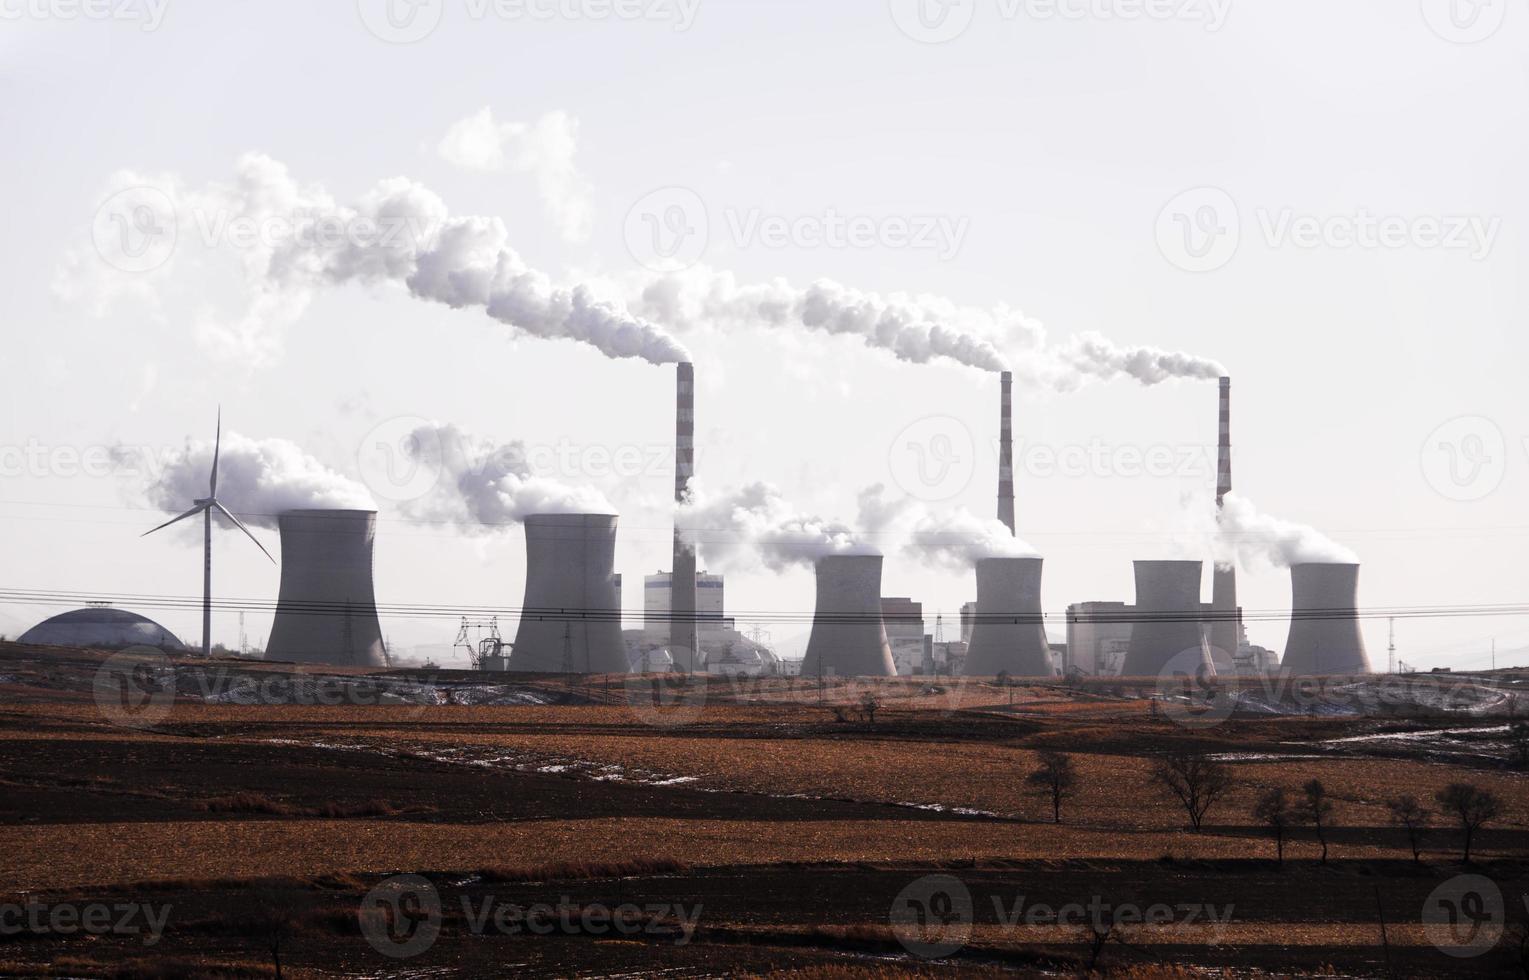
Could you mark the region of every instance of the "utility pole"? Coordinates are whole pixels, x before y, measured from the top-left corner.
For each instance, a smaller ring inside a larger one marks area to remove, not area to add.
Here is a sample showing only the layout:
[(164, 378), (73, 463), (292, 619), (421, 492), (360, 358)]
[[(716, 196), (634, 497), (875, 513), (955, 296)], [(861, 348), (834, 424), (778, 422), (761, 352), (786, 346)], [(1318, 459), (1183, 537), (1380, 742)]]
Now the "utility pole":
[(1388, 673), (1393, 675), (1397, 674), (1396, 646), (1395, 639), (1395, 619), (1393, 616), (1389, 621)]

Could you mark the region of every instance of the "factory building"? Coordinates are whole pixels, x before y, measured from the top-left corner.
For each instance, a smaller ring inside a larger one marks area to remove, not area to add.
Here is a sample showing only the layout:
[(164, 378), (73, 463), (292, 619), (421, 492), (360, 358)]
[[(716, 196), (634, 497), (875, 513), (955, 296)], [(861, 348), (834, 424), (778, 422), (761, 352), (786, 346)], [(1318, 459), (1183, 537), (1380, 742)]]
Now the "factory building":
[[(734, 628), (734, 622), (725, 617), (725, 589), (723, 576), (703, 571), (695, 573), (695, 622), (702, 651), (715, 648), (722, 634)], [(673, 607), (673, 575), (668, 572), (660, 571), (644, 577), (644, 603), (643, 632), (654, 642), (666, 645), (670, 642), (673, 625), (671, 614)]]
[(907, 598), (885, 598), (881, 600), (882, 616), (897, 673), (901, 676), (909, 676), (923, 672), (925, 657), (925, 629), (922, 604)]

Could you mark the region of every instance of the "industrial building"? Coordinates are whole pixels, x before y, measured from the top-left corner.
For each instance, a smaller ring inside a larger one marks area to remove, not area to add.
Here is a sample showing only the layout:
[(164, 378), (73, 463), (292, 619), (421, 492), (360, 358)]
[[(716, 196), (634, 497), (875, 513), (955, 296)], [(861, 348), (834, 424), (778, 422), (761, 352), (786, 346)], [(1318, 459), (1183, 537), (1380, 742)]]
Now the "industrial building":
[(29, 629), (18, 638), (17, 643), (109, 650), (121, 650), (133, 647), (153, 647), (165, 652), (186, 650), (182, 641), (162, 625), (142, 615), (104, 605), (92, 605), (50, 617)]
[(622, 635), (614, 563), (618, 520), (614, 515), (554, 514), (529, 516), (525, 521), (527, 571), (520, 623), (509, 663), (511, 671), (551, 673), (627, 673), (629, 665)]
[(1359, 624), (1357, 596), (1359, 564), (1311, 563), (1292, 566), (1293, 601), (1291, 627), (1284, 654), (1283, 668), (1287, 673), (1300, 676), (1369, 673), (1370, 665)]
[(802, 677), (888, 677), (897, 675), (881, 613), (880, 599), (883, 560), (881, 556), (827, 556), (816, 563), (816, 604), (809, 641), (801, 670)]
[(1040, 558), (990, 558), (976, 562), (978, 600), (965, 662), (966, 676), (995, 676), (1003, 674), (1013, 677), (1045, 678), (1054, 676), (1050, 646), (1045, 633), (1040, 591), (1043, 563)]
[(373, 558), (376, 533), (376, 512), (355, 510), (297, 510), (278, 515), (281, 544), (281, 574), (277, 605), (265, 659), (337, 666), (378, 667), (386, 665), (386, 652), (377, 610), (373, 582)]
[(897, 675), (908, 676), (923, 672), (926, 649), (926, 638), (922, 604), (907, 598), (885, 598), (881, 599), (881, 612)]
[[(735, 627), (733, 621), (725, 617), (725, 584), (723, 576), (704, 571), (694, 573), (694, 593), (693, 612), (699, 647), (703, 651), (713, 648), (720, 634)], [(651, 641), (667, 646), (671, 644), (673, 587), (673, 573), (660, 571), (644, 577), (644, 602), (643, 631)]]

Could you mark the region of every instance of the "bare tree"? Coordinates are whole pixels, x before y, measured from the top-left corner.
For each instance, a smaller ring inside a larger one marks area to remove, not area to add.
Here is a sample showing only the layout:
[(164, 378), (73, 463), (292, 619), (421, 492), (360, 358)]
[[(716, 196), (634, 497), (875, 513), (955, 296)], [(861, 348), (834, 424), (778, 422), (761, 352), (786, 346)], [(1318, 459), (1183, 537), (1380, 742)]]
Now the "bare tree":
[(1038, 753), (1039, 766), (1026, 777), (1026, 783), (1050, 794), (1053, 810), (1054, 822), (1060, 825), (1061, 819), (1060, 815), (1062, 802), (1073, 793), (1079, 779), (1070, 757), (1064, 753), (1049, 750)]
[(1477, 831), (1502, 813), (1502, 801), (1493, 793), (1469, 783), (1452, 783), (1436, 794), (1435, 798), (1444, 813), (1454, 816), (1459, 822), (1464, 833), (1463, 862), (1469, 865), (1473, 839)]
[(1313, 825), (1321, 847), (1321, 864), (1326, 865), (1328, 853), (1327, 829), (1331, 826), (1334, 807), (1321, 780), (1313, 779), (1303, 785), (1304, 798), (1300, 801), (1298, 811), (1302, 820)]
[(883, 707), (883, 702), (875, 692), (868, 692), (861, 699), (859, 703), (860, 709), (868, 720), (869, 724), (874, 726), (876, 713)]
[(1405, 829), (1414, 858), (1414, 862), (1420, 864), (1422, 836), (1432, 816), (1431, 812), (1422, 807), (1416, 797), (1409, 794), (1390, 799), (1386, 803), (1392, 823)]
[(1209, 809), (1229, 792), (1233, 785), (1233, 779), (1229, 769), (1201, 750), (1189, 749), (1174, 749), (1160, 758), (1154, 768), (1152, 778), (1178, 800), (1188, 813), (1193, 830), (1198, 832)]
[(1277, 787), (1267, 791), (1259, 797), (1252, 811), (1254, 818), (1270, 829), (1276, 841), (1278, 865), (1282, 867), (1284, 844), (1288, 831), (1297, 818), (1284, 789)]

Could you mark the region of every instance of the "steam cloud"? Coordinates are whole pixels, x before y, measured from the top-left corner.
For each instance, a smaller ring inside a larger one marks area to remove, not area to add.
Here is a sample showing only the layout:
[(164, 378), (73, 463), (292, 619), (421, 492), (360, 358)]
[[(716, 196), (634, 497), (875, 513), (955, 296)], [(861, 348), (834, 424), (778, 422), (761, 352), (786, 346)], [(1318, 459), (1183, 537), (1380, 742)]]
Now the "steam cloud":
[[(218, 500), (248, 524), (275, 529), (280, 512), (304, 509), (337, 509), (376, 510), (367, 488), (325, 466), (293, 443), (282, 439), (254, 440), (231, 432), (223, 434), (219, 464)], [(175, 515), (190, 508), (194, 500), (207, 496), (214, 450), (213, 442), (194, 442), (164, 459), (143, 492), (152, 506)], [(119, 468), (142, 463), (130, 450), (120, 449), (114, 455)]]
[(518, 441), (500, 445), (474, 437), (452, 424), (430, 423), (417, 427), (404, 442), (404, 449), (416, 463), (437, 476), (428, 493), (400, 506), (412, 518), (450, 524), (476, 534), (492, 533), (523, 522), (527, 516), (542, 514), (616, 514), (615, 510), (602, 493), (590, 487), (574, 487), (531, 473), (524, 444)]
[(1236, 564), (1247, 570), (1270, 566), (1282, 568), (1305, 563), (1358, 563), (1358, 555), (1309, 526), (1288, 521), (1263, 513), (1248, 499), (1236, 494), (1228, 494), (1218, 523), (1205, 531), (1213, 540), (1212, 550), (1219, 564)]
[[(261, 154), (249, 154), (239, 159), (233, 184), (188, 191), (173, 179), (122, 172), (112, 177), (112, 188), (136, 188), (132, 212), (122, 217), (143, 227), (177, 228), (182, 242), (200, 237), (214, 246), (238, 239), (249, 301), (247, 309), (230, 323), (207, 319), (199, 325), (200, 338), (231, 353), (264, 354), (272, 327), (297, 319), (318, 289), (354, 284), (402, 284), (413, 296), (457, 308), (478, 308), (525, 335), (550, 340), (571, 340), (592, 346), (611, 358), (638, 358), (658, 365), (689, 360), (684, 347), (661, 329), (595, 297), (585, 285), (559, 286), (543, 273), (526, 265), (510, 246), (508, 230), (499, 218), (451, 215), (441, 198), (423, 185), (401, 177), (381, 181), (353, 206), (338, 205), (321, 186), (301, 187), (281, 163)], [(67, 298), (80, 293), (70, 278), (95, 265), (71, 253), (56, 279), (55, 289)]]
[(941, 359), (992, 373), (1012, 369), (1006, 350), (1017, 359), (1012, 368), (1031, 383), (1064, 392), (1091, 381), (1129, 377), (1146, 386), (1176, 379), (1206, 380), (1222, 377), (1226, 369), (1210, 359), (1146, 347), (1121, 347), (1096, 334), (1084, 334), (1063, 345), (1049, 345), (1043, 325), (1006, 306), (988, 310), (963, 307), (938, 296), (863, 293), (828, 280), (820, 280), (803, 289), (779, 279), (764, 284), (740, 285), (732, 274), (699, 266), (641, 282), (630, 307), (638, 314), (684, 332), (708, 327), (797, 329), (860, 337), (868, 346), (888, 352), (905, 361), (922, 364)]
[(742, 570), (761, 565), (775, 572), (795, 566), (811, 566), (822, 558), (835, 555), (880, 555), (891, 552), (956, 571), (969, 570), (978, 559), (997, 557), (1036, 557), (1034, 549), (1013, 537), (1001, 522), (981, 519), (965, 511), (935, 512), (915, 500), (888, 498), (879, 484), (860, 492), (856, 526), (797, 512), (776, 488), (766, 483), (755, 483), (731, 492), (713, 495), (694, 485), (690, 502), (681, 508), (677, 521), (682, 537), (714, 567)]
[(588, 238), (592, 217), (589, 187), (574, 163), (577, 150), (579, 122), (562, 110), (546, 113), (531, 124), (497, 121), (488, 107), (453, 124), (436, 149), (443, 159), (463, 169), (488, 173), (511, 171), (532, 175), (548, 213), (566, 241), (579, 242)]

